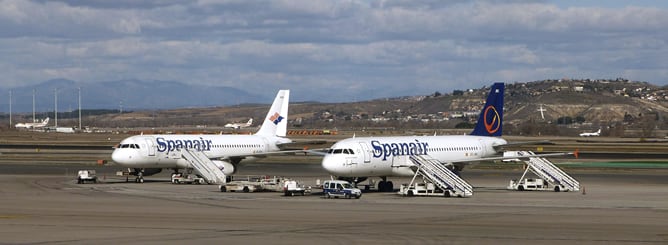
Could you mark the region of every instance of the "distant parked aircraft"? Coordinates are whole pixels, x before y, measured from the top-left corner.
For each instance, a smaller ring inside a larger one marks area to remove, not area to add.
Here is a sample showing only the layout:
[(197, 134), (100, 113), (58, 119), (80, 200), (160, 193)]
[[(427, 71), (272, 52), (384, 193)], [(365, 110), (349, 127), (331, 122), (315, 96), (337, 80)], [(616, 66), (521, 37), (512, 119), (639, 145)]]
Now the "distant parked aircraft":
[(254, 119), (250, 118), (247, 123), (229, 123), (223, 126), (226, 128), (232, 128), (237, 129), (249, 127), (252, 125)]
[(600, 136), (601, 130), (600, 128), (598, 131), (594, 132), (588, 132), (580, 133), (579, 136), (583, 137), (587, 137)]
[(15, 128), (24, 128), (29, 129), (40, 128), (44, 127), (48, 124), (49, 120), (49, 117), (46, 118), (40, 122), (24, 123), (17, 123), (15, 126)]

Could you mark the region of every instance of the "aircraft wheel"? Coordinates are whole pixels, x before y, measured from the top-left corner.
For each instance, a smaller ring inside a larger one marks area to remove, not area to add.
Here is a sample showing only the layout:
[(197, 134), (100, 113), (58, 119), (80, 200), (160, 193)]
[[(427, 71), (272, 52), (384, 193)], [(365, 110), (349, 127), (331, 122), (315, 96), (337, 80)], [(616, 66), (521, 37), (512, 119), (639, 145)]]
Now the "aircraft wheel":
[(378, 192), (385, 192), (386, 190), (386, 183), (388, 182), (384, 181), (380, 181), (379, 183), (378, 181)]
[(388, 181), (386, 185), (386, 192), (391, 192), (395, 189), (393, 187), (393, 183), (392, 181)]

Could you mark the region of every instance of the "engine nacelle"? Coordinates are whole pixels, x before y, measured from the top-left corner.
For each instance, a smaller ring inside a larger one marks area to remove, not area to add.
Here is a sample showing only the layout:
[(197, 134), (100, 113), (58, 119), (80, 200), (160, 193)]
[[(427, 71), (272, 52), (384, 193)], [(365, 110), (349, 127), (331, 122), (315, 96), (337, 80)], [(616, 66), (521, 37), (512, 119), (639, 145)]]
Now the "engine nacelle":
[(228, 176), (233, 174), (236, 173), (236, 166), (233, 164), (229, 162), (217, 160), (213, 160), (212, 162), (215, 163), (218, 168), (222, 170), (224, 174)]
[(163, 170), (160, 168), (146, 168), (142, 169), (138, 168), (133, 168), (135, 169), (130, 169), (130, 175), (137, 176), (138, 176), (140, 171), (142, 174), (142, 176), (150, 176), (161, 172)]

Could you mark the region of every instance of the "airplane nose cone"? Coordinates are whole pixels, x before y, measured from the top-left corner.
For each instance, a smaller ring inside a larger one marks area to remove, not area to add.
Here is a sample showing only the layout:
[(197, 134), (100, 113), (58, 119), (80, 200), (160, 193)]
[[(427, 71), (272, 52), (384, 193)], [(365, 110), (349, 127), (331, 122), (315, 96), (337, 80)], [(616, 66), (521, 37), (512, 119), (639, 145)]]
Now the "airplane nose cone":
[(340, 170), (339, 166), (341, 165), (338, 158), (330, 155), (323, 157), (322, 164), (322, 166), (325, 170), (331, 174), (337, 175), (340, 174), (339, 171)]
[(131, 159), (131, 155), (130, 157), (129, 155), (124, 153), (122, 150), (116, 149), (112, 152), (111, 159), (116, 163), (122, 164), (126, 162)]

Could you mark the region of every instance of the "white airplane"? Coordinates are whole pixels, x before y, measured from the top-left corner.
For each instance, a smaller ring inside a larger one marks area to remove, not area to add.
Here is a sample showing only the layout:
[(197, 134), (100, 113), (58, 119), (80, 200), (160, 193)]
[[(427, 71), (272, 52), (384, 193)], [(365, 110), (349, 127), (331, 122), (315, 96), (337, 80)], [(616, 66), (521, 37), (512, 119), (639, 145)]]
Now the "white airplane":
[(223, 126), (226, 128), (230, 128), (237, 129), (249, 127), (252, 125), (253, 121), (253, 119), (251, 118), (245, 123), (229, 123)]
[(488, 160), (502, 160), (506, 157), (498, 157), (500, 147), (509, 145), (507, 141), (499, 137), (502, 131), (504, 83), (495, 83), (492, 87), (486, 103), (479, 117), (476, 127), (470, 135), (452, 136), (407, 136), (385, 137), (354, 137), (339, 141), (332, 146), (322, 160), (322, 165), (325, 170), (338, 178), (358, 183), (370, 177), (379, 177), (383, 180), (378, 183), (378, 191), (393, 191), (393, 183), (386, 178), (392, 176), (412, 176), (416, 173), (410, 168), (414, 166), (409, 159), (409, 155), (428, 155), (447, 165), (455, 171), (461, 171), (466, 163)]
[(15, 128), (21, 128), (32, 129), (45, 127), (48, 123), (49, 121), (49, 117), (47, 117), (40, 122), (24, 123), (17, 123), (15, 126)]
[(285, 138), (287, 131), (287, 123), (289, 96), (289, 90), (280, 90), (277, 95), (260, 129), (253, 135), (139, 135), (129, 137), (121, 141), (112, 154), (112, 158), (115, 163), (128, 168), (131, 175), (137, 176), (135, 182), (143, 183), (143, 176), (153, 175), (160, 172), (164, 169), (172, 169), (176, 172), (180, 169), (190, 168), (189, 163), (178, 153), (177, 148), (193, 148), (201, 151), (229, 176), (236, 172), (241, 161), (249, 161), (272, 154), (280, 153), (279, 145), (291, 143), (290, 139)]
[(598, 129), (598, 131), (594, 132), (584, 132), (579, 134), (579, 136), (583, 137), (587, 137), (600, 136), (601, 130), (602, 129)]

